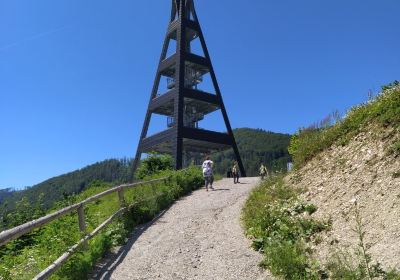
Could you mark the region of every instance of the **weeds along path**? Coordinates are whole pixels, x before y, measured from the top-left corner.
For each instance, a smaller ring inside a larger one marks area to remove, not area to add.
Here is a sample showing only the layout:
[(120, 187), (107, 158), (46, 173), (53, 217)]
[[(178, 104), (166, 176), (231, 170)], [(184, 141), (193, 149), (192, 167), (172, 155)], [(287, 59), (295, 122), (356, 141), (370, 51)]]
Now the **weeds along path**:
[(190, 195), (178, 201), (164, 213), (151, 223), (144, 225), (133, 232), (128, 244), (106, 258), (93, 274), (90, 279), (128, 279), (132, 280), (145, 279), (200, 279), (214, 280), (243, 279), (272, 279), (257, 265), (262, 259), (262, 255), (250, 249), (250, 242), (244, 235), (240, 222), (241, 209), (249, 193), (258, 183), (259, 178), (241, 178), (241, 184), (234, 185), (231, 180), (225, 179), (215, 183), (215, 190), (207, 192), (203, 189), (194, 192)]

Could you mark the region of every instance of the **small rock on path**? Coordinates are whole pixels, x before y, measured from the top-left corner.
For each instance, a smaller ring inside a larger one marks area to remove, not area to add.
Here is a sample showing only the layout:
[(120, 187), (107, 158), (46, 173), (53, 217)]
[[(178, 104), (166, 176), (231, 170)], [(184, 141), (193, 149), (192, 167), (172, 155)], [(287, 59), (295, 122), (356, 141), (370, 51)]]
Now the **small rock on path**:
[(137, 228), (126, 245), (103, 261), (94, 272), (90, 279), (116, 279), (120, 280), (169, 279), (173, 280), (184, 279), (212, 280), (247, 279), (257, 280), (266, 279), (272, 279), (269, 274), (258, 266), (263, 256), (250, 248), (250, 242), (245, 236), (240, 223), (240, 216), (243, 205), (249, 193), (259, 182), (259, 178), (241, 178), (241, 184), (233, 184), (232, 180), (224, 179), (215, 183), (215, 190), (206, 192), (204, 188), (196, 191), (173, 204), (167, 211), (158, 217), (155, 221)]

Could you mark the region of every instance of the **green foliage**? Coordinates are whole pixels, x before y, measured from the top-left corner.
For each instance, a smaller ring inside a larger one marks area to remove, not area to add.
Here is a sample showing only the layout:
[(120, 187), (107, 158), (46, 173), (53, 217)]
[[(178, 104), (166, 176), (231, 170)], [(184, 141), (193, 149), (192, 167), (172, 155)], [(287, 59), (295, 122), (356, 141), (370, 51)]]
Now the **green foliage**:
[[(123, 244), (134, 227), (141, 223), (147, 222), (154, 218), (161, 210), (165, 209), (180, 197), (203, 185), (202, 172), (197, 168), (193, 167), (186, 170), (177, 172), (173, 171), (166, 171), (156, 174), (151, 178), (160, 178), (169, 175), (169, 179), (164, 182), (131, 189), (125, 191), (125, 201), (132, 206), (129, 212), (115, 221), (96, 237), (90, 241), (88, 250), (81, 249), (54, 275), (49, 279), (86, 279), (88, 273), (99, 258), (103, 256), (113, 245), (119, 245)], [(4, 246), (0, 247), (0, 279), (31, 279), (38, 273), (49, 265), (66, 251), (70, 247), (76, 243), (81, 237), (77, 221), (77, 214), (73, 213), (56, 220), (40, 229), (33, 232), (29, 237), (29, 242), (21, 243), (26, 236), (11, 242)], [(106, 219), (120, 208), (118, 197), (115, 193), (87, 205), (85, 211), (87, 230), (92, 231)], [(58, 202), (50, 212), (85, 199), (110, 188), (110, 184), (96, 181), (83, 192), (78, 195), (69, 196), (63, 201)], [(31, 207), (24, 201), (20, 204), (25, 209)]]
[[(235, 137), (242, 160), (248, 176), (259, 176), (259, 168), (262, 162), (271, 171), (286, 171), (287, 162), (291, 162), (291, 158), (287, 150), (290, 139), (290, 135), (270, 132), (259, 129), (242, 128), (240, 129), (235, 129), (234, 132)], [(231, 170), (235, 158), (233, 151), (224, 151), (216, 154), (212, 156), (215, 163), (216, 172), (225, 176), (228, 170)]]
[(400, 82), (396, 80), (394, 82), (390, 83), (387, 85), (385, 85), (381, 87), (383, 92), (384, 91), (385, 91), (390, 89), (396, 87), (400, 86)]
[(366, 275), (365, 270), (362, 266), (358, 265), (359, 266), (354, 266), (351, 261), (351, 257), (344, 252), (335, 252), (331, 257), (327, 265), (327, 269), (329, 270), (331, 279), (336, 280), (362, 280), (366, 279)]
[[(318, 266), (311, 256), (311, 251), (306, 242), (309, 242), (313, 236), (330, 228), (330, 223), (317, 221), (311, 218), (309, 214), (316, 212), (316, 206), (302, 203), (298, 199), (299, 190), (296, 190), (285, 185), (282, 177), (275, 177), (267, 180), (252, 192), (244, 207), (242, 219), (248, 236), (252, 237), (253, 241), (253, 247), (257, 250), (264, 252), (265, 258), (262, 265), (268, 268), (274, 275), (283, 277), (285, 279), (318, 279)], [(310, 213), (306, 215), (303, 213)]]
[(10, 188), (5, 188), (7, 189), (0, 189), (0, 204), (6, 199), (11, 196), (12, 196), (15, 191), (14, 190)]
[(141, 164), (136, 173), (136, 177), (139, 179), (143, 179), (165, 170), (172, 170), (173, 166), (173, 158), (169, 155), (160, 155), (152, 153), (148, 157), (141, 161)]
[(395, 155), (398, 156), (400, 155), (400, 140), (398, 141), (397, 141), (390, 147), (389, 152), (390, 153)]
[(264, 266), (270, 269), (270, 270), (274, 275), (278, 275), (286, 279), (304, 279), (310, 280), (315, 279), (315, 280), (319, 279), (317, 263), (311, 260), (306, 252), (307, 248), (305, 244), (299, 241), (294, 243), (288, 241), (270, 243), (265, 250), (265, 255), (266, 257), (262, 264)]
[(400, 272), (394, 269), (386, 273), (385, 277), (383, 278), (386, 280), (400, 280)]
[[(396, 270), (392, 270), (388, 272), (382, 269), (381, 265), (378, 263), (370, 265), (367, 269), (363, 256), (358, 255), (359, 259), (355, 259), (346, 251), (341, 250), (337, 250), (331, 255), (326, 267), (329, 272), (330, 279), (335, 280), (358, 280), (383, 279), (387, 280), (392, 279), (400, 280), (400, 274)], [(366, 257), (370, 258), (369, 253)]]
[[(315, 125), (306, 129), (300, 130), (296, 135), (292, 137), (289, 147), (289, 151), (293, 158), (295, 167), (299, 167), (303, 165), (317, 154), (335, 144), (345, 145), (366, 126), (374, 123), (383, 127), (391, 126), (392, 127), (400, 127), (400, 88), (397, 83), (384, 88), (385, 91), (369, 102), (355, 107), (350, 110), (345, 118), (333, 125)], [(394, 145), (394, 152), (398, 151), (400, 148)]]

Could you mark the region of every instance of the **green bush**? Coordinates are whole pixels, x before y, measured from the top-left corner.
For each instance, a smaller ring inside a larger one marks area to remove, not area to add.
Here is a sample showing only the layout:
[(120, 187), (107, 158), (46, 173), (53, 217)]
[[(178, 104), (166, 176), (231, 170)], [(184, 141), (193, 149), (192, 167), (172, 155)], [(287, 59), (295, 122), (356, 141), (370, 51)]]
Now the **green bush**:
[(317, 263), (310, 260), (310, 256), (306, 253), (307, 247), (300, 241), (294, 243), (289, 241), (277, 242), (268, 245), (265, 251), (265, 259), (262, 264), (264, 266), (270, 269), (271, 272), (275, 275), (281, 276), (285, 279), (291, 279), (295, 280), (300, 279), (314, 280), (320, 279), (318, 274)]
[(330, 222), (321, 222), (313, 219), (310, 215), (316, 211), (316, 206), (302, 203), (298, 198), (300, 190), (296, 190), (285, 185), (282, 177), (275, 177), (267, 180), (252, 192), (243, 209), (242, 219), (247, 235), (253, 239), (253, 248), (264, 253), (266, 259), (260, 264), (269, 269), (274, 275), (282, 277), (285, 279), (318, 279), (319, 272), (317, 264), (311, 256), (311, 250), (307, 245), (307, 241), (320, 232), (328, 230), (330, 226)]
[(141, 163), (136, 173), (136, 178), (141, 179), (154, 175), (162, 171), (167, 170), (172, 170), (173, 168), (173, 158), (169, 155), (161, 155), (153, 153), (148, 156), (148, 157), (141, 161)]
[[(387, 87), (386, 86), (384, 91), (373, 100), (369, 102), (354, 107), (348, 112), (346, 117), (332, 126), (321, 126), (315, 125), (309, 128), (299, 130), (292, 138), (288, 149), (293, 158), (295, 167), (300, 167), (320, 152), (328, 148), (334, 144), (345, 145), (366, 126), (374, 123), (382, 127), (386, 127), (390, 126), (396, 128), (400, 127), (400, 88), (397, 83)], [(393, 146), (393, 152), (399, 151), (399, 147)]]
[(397, 141), (390, 147), (389, 151), (390, 153), (395, 155), (398, 156), (400, 155), (400, 140), (398, 141)]

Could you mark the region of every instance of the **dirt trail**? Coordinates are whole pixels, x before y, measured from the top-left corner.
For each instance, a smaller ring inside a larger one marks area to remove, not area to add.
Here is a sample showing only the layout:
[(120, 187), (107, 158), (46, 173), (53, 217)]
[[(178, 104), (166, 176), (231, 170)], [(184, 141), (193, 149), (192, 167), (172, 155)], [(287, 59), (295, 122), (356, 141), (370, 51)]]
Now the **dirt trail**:
[(177, 202), (169, 209), (154, 221), (135, 230), (127, 245), (107, 258), (97, 269), (91, 279), (127, 279), (131, 280), (148, 279), (203, 279), (211, 280), (246, 279), (271, 279), (265, 271), (258, 267), (258, 263), (262, 260), (262, 255), (250, 249), (250, 242), (246, 238), (240, 225), (240, 217), (241, 209), (249, 193), (258, 183), (259, 178), (241, 178), (241, 184), (234, 185), (232, 181), (226, 179), (215, 183), (215, 190), (207, 192), (203, 189), (199, 190)]

